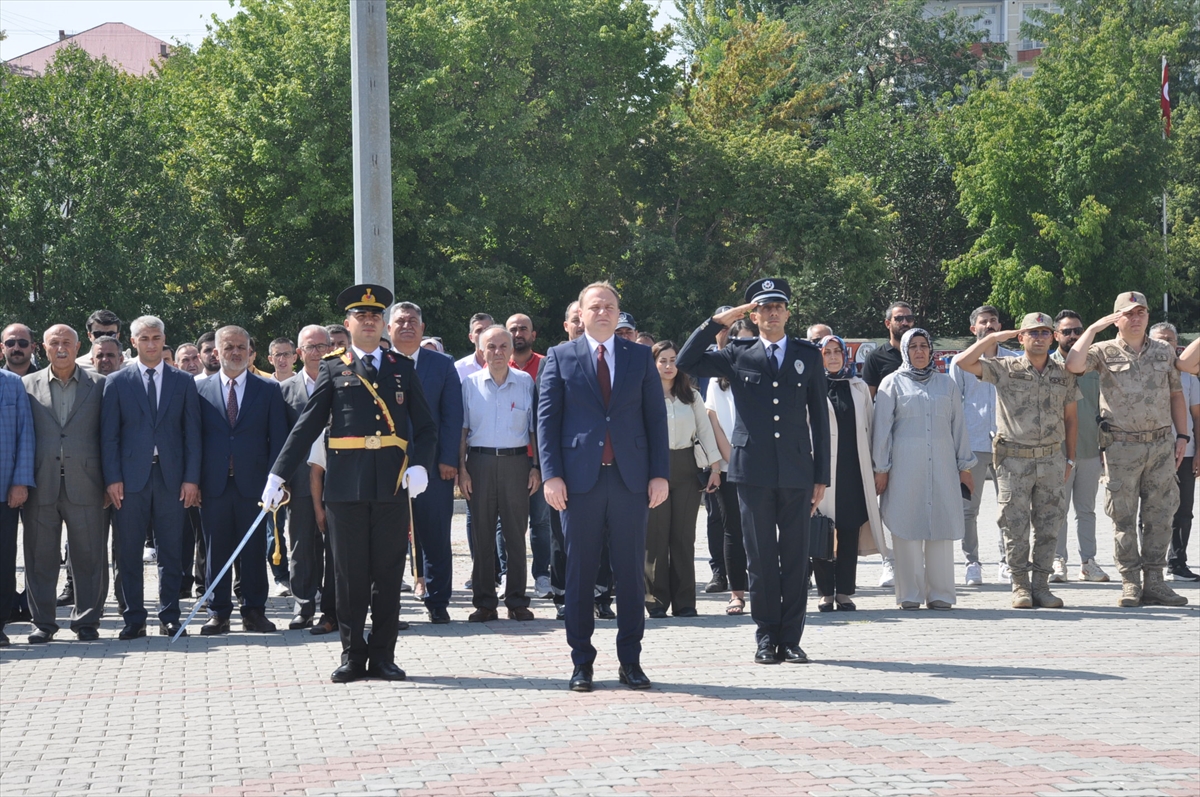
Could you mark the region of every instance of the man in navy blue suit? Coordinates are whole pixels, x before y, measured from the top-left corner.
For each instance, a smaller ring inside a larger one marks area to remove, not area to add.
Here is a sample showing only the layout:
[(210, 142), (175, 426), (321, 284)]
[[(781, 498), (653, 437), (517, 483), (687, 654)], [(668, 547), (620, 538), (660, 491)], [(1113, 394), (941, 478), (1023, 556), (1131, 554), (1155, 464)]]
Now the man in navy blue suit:
[[(830, 440), (826, 378), (819, 348), (809, 342), (786, 334), (791, 289), (783, 278), (769, 278), (753, 282), (745, 292), (746, 304), (716, 314), (695, 330), (678, 354), (677, 367), (695, 377), (724, 378), (730, 381), (737, 413), (727, 478), (736, 485), (748, 562), (752, 616), (757, 625), (755, 662), (762, 664), (809, 662), (800, 644), (805, 622), (810, 518), (830, 481)], [(711, 349), (719, 333), (748, 313), (760, 332), (758, 339), (731, 339), (723, 349)]]
[[(199, 384), (203, 449), (201, 480), (202, 505), (201, 510), (207, 545), (206, 584), (215, 585), (209, 609), (209, 619), (201, 629), (202, 636), (228, 633), (232, 611), (230, 572), (218, 582), (214, 580), (259, 512), (258, 494), (289, 433), (287, 407), (277, 382), (250, 374), (250, 335), (241, 327), (227, 326), (216, 331), (216, 344), (222, 371)], [(274, 632), (277, 627), (264, 616), (268, 589), (265, 536), (257, 531), (239, 554), (242, 628), (252, 632)]]
[(585, 334), (578, 339), (549, 350), (541, 369), (537, 435), (547, 503), (562, 514), (566, 552), (565, 625), (575, 667), (568, 686), (574, 691), (591, 692), (596, 651), (590, 640), (594, 629), (593, 597), (601, 552), (607, 537), (617, 600), (619, 680), (634, 689), (647, 689), (651, 684), (639, 663), (644, 624), (644, 576), (646, 523), (649, 509), (661, 504), (668, 494), (669, 444), (661, 382), (649, 348), (614, 337), (620, 298), (611, 283), (599, 282), (587, 286), (578, 297)]
[(463, 409), (461, 385), (452, 357), (420, 348), (425, 327), (420, 306), (410, 302), (400, 302), (393, 306), (390, 317), (389, 331), (394, 349), (414, 361), (419, 382), (438, 430), (437, 474), (431, 477), (428, 489), (412, 500), (413, 526), (417, 543), (414, 556), (421, 555), (426, 587), (424, 602), (431, 623), (442, 624), (450, 622), (448, 607), (452, 585), (452, 557), (450, 537), (453, 514), (453, 495), (459, 455), (458, 446), (463, 424)]
[(165, 333), (163, 321), (153, 316), (142, 316), (131, 323), (131, 336), (138, 356), (134, 364), (107, 376), (101, 407), (101, 447), (102, 467), (108, 497), (114, 509), (113, 520), (121, 577), (125, 625), (118, 637), (125, 641), (145, 636), (147, 612), (144, 604), (142, 546), (151, 527), (157, 542), (160, 634), (170, 636), (179, 630), (179, 597), (182, 580), (182, 532), (185, 509), (198, 504), (201, 457), (200, 411), (195, 381), (188, 373), (166, 366), (163, 360)]

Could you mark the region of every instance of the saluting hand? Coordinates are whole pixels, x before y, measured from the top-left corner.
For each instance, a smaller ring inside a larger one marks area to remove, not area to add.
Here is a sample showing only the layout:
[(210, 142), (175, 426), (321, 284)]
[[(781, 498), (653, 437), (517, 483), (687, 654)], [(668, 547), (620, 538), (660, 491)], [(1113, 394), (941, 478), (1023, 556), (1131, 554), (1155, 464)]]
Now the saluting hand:
[(741, 319), (749, 312), (753, 311), (757, 306), (757, 302), (749, 302), (712, 317), (713, 321), (723, 326), (727, 327)]

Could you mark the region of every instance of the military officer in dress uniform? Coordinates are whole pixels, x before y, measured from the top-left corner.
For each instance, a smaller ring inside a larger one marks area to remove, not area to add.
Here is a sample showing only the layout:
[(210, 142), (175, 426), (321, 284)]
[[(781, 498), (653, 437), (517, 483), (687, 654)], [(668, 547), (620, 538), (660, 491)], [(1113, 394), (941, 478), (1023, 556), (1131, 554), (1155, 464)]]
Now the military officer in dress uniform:
[[(369, 677), (403, 681), (406, 673), (394, 663), (401, 581), (408, 537), (410, 499), (425, 490), (436, 452), (437, 430), (410, 358), (380, 347), (385, 308), (392, 302), (392, 292), (381, 286), (365, 284), (346, 289), (338, 297), (351, 338), (350, 348), (338, 348), (323, 358), (313, 392), (273, 467), (262, 499), (265, 506), (277, 506), (282, 498), (284, 482), (306, 461), (313, 442), (330, 426), (324, 499), (335, 570), (336, 603), (343, 651), (341, 665), (331, 675), (332, 682), (343, 683)], [(369, 639), (363, 639), (369, 604), (373, 628)], [(400, 438), (412, 422), (413, 440)]]
[[(755, 661), (763, 664), (808, 662), (800, 644), (806, 612), (809, 520), (830, 481), (830, 442), (826, 378), (819, 348), (806, 340), (785, 335), (791, 291), (785, 279), (775, 278), (756, 281), (745, 290), (746, 304), (718, 314), (697, 328), (678, 354), (677, 367), (698, 378), (724, 377), (730, 381), (737, 413), (727, 478), (736, 484), (748, 558), (752, 616), (757, 625)], [(757, 339), (731, 339), (724, 349), (709, 351), (719, 332), (748, 313), (761, 332)]]

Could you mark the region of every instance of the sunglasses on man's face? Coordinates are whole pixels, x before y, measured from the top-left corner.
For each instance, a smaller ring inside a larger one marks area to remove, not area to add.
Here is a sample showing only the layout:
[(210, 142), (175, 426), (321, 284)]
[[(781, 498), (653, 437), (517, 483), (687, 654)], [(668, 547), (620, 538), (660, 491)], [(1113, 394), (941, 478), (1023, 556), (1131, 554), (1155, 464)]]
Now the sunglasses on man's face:
[(892, 320), (896, 322), (907, 323), (911, 323), (915, 321), (915, 315), (893, 315)]
[(27, 348), (31, 345), (31, 341), (28, 339), (13, 338), (4, 341), (4, 347), (10, 349), (18, 347), (23, 349)]
[(1071, 328), (1063, 328), (1059, 330), (1059, 334), (1069, 337), (1076, 337), (1081, 335), (1083, 331), (1083, 327), (1073, 327)]

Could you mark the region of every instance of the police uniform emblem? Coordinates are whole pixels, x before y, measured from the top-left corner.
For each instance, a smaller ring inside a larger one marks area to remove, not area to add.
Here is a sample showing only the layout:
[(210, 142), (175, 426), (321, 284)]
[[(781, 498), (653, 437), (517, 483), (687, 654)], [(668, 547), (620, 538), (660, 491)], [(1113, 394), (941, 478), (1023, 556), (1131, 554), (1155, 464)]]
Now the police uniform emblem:
[(804, 364), (801, 360), (797, 359), (794, 363), (795, 370), (798, 375), (803, 375), (805, 368)]
[(762, 284), (762, 288), (768, 290), (772, 290), (774, 287), (774, 282), (771, 280), (765, 280)]

